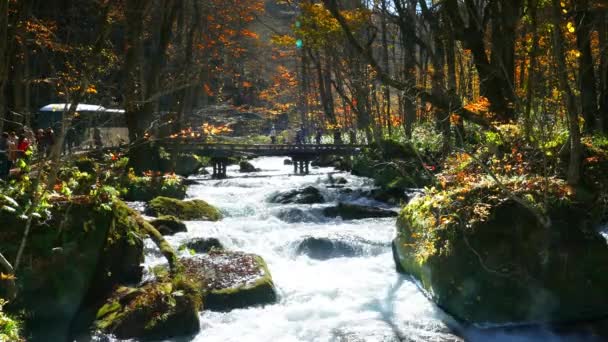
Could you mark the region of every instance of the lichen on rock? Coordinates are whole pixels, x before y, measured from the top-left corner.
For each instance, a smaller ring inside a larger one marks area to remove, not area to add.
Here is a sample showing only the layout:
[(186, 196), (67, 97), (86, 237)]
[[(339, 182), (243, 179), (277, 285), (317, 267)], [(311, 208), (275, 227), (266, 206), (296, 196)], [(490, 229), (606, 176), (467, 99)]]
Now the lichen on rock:
[(182, 260), (185, 269), (184, 274), (189, 278), (197, 280), (204, 285), (203, 292), (206, 309), (218, 311), (228, 311), (233, 309), (274, 303), (277, 299), (276, 291), (269, 271), (263, 259), (257, 255), (235, 252), (213, 250), (206, 254)]
[(195, 220), (216, 221), (220, 220), (222, 216), (218, 209), (210, 205), (206, 202), (202, 200), (193, 200), (183, 201), (171, 198), (163, 197), (157, 197), (148, 203), (146, 213), (153, 216), (173, 216), (181, 220)]

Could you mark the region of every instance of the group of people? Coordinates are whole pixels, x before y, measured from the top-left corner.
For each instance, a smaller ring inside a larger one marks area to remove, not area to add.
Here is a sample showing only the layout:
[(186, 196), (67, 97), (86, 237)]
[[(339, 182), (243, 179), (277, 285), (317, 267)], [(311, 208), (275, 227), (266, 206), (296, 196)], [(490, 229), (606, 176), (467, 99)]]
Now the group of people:
[(45, 130), (40, 129), (35, 133), (27, 127), (24, 127), (18, 135), (15, 131), (5, 132), (0, 136), (0, 179), (5, 180), (9, 177), (10, 171), (19, 159), (27, 157), (27, 151), (32, 147), (34, 142), (38, 150), (48, 156), (55, 141), (54, 131), (50, 127)]
[[(294, 144), (304, 144), (308, 143), (309, 139), (309, 135), (307, 129), (302, 125), (295, 133)], [(334, 144), (343, 144), (342, 131), (336, 128), (333, 132), (333, 136)], [(321, 128), (317, 128), (315, 132), (314, 139), (315, 143), (319, 146), (322, 142), (323, 132)], [(270, 137), (272, 145), (278, 143), (277, 137), (277, 133), (274, 125), (272, 125), (270, 132)], [(356, 132), (353, 128), (348, 131), (348, 135), (351, 144), (356, 144)]]

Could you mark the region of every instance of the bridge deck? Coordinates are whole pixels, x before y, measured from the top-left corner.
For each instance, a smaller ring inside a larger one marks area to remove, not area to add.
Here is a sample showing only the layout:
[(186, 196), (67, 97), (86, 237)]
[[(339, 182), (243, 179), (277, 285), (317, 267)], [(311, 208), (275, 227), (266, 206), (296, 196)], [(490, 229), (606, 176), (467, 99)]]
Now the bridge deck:
[(295, 157), (300, 156), (337, 155), (350, 155), (358, 152), (365, 146), (361, 145), (304, 144), (219, 144), (196, 142), (170, 142), (162, 143), (166, 149), (174, 151), (187, 152), (195, 152), (215, 157), (239, 155), (264, 156), (291, 156)]

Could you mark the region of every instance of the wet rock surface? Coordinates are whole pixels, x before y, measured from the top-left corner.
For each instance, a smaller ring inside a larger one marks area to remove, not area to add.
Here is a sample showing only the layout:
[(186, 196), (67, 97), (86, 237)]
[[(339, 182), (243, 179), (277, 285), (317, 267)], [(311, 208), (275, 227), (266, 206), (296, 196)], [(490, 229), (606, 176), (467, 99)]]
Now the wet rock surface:
[(319, 222), (319, 217), (315, 216), (313, 212), (307, 211), (297, 208), (290, 208), (281, 210), (274, 215), (284, 222), (290, 223), (303, 222)]
[(328, 217), (340, 217), (345, 220), (353, 220), (369, 218), (377, 218), (394, 217), (398, 216), (398, 213), (394, 211), (380, 208), (355, 204), (345, 203), (340, 203), (336, 206), (328, 207), (323, 210), (323, 214)]
[(300, 241), (295, 243), (295, 250), (298, 255), (306, 255), (313, 259), (324, 260), (341, 257), (351, 257), (367, 255), (376, 255), (385, 251), (388, 245), (351, 236), (341, 236), (317, 237), (309, 236)]
[(246, 161), (241, 161), (239, 164), (239, 171), (242, 173), (249, 173), (256, 172), (260, 171), (260, 170), (254, 167), (250, 162)]
[(284, 204), (309, 204), (324, 203), (325, 200), (320, 192), (317, 188), (310, 186), (300, 189), (296, 189), (284, 192), (281, 192), (273, 195), (267, 200), (271, 203)]
[(193, 251), (197, 253), (207, 253), (213, 250), (220, 250), (224, 249), (224, 248), (220, 241), (216, 238), (196, 238), (187, 242), (180, 247), (180, 249), (185, 248)]

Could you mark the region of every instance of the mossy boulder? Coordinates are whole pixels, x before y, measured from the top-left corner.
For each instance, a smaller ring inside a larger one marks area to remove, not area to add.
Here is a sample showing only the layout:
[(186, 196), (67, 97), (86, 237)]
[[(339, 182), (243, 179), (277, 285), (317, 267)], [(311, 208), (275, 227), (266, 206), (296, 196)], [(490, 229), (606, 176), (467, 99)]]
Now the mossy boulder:
[(353, 220), (369, 218), (376, 218), (395, 217), (399, 215), (395, 211), (383, 209), (375, 207), (365, 206), (354, 204), (344, 203), (340, 203), (336, 206), (324, 208), (323, 213), (326, 217), (340, 217), (344, 220)]
[[(44, 340), (66, 340), (72, 329), (78, 329), (78, 323), (87, 318), (76, 318), (83, 312), (92, 307), (118, 284), (137, 282), (142, 278), (143, 246), (142, 234), (131, 210), (121, 201), (115, 200), (111, 203), (101, 203), (89, 197), (75, 197), (70, 200), (59, 200), (52, 203), (50, 218), (44, 222), (34, 220), (20, 269), (16, 275), (19, 295), (16, 301), (10, 304), (14, 310), (25, 310), (28, 314), (26, 324), (34, 340), (44, 335)], [(24, 220), (2, 211), (0, 215), (3, 231), (0, 235), (0, 249), (9, 260), (14, 260), (23, 232)]]
[(277, 299), (276, 291), (269, 271), (263, 259), (257, 255), (244, 253), (212, 250), (207, 254), (197, 255), (196, 257), (182, 260), (185, 268), (185, 273), (189, 278), (197, 280), (204, 284), (203, 292), (206, 309), (218, 311), (227, 311), (235, 309), (275, 303)]
[(202, 200), (192, 200), (184, 201), (176, 199), (164, 197), (157, 197), (148, 203), (146, 210), (146, 213), (152, 216), (173, 216), (181, 220), (193, 220), (216, 221), (220, 220), (222, 216), (218, 209), (210, 205), (206, 202)]
[(94, 327), (104, 333), (111, 334), (120, 339), (160, 340), (193, 335), (200, 330), (198, 312), (203, 309), (200, 292), (200, 284), (193, 283), (182, 278), (175, 278), (178, 280), (151, 282), (139, 288), (119, 287), (105, 305), (98, 310)]
[[(466, 190), (451, 197), (446, 193), (431, 194), (414, 199), (401, 213), (397, 223), (398, 231), (393, 248), (397, 269), (413, 275), (433, 301), (459, 320), (474, 324), (499, 324), (543, 322), (585, 321), (608, 315), (608, 243), (594, 228), (594, 220), (587, 215), (588, 211), (585, 207), (566, 201), (552, 201), (547, 211), (551, 224), (546, 225), (529, 209), (506, 198), (492, 203), (479, 203), (477, 191)], [(471, 203), (471, 207), (458, 206), (458, 203)], [(491, 198), (501, 198), (495, 194)]]
[(239, 163), (239, 172), (244, 173), (249, 173), (256, 172), (260, 171), (260, 170), (256, 168), (249, 162), (244, 160)]
[(320, 192), (317, 188), (310, 186), (307, 187), (278, 193), (271, 196), (268, 200), (270, 203), (287, 204), (307, 204), (324, 203), (325, 200)]
[(223, 250), (224, 248), (220, 241), (216, 238), (196, 238), (187, 242), (180, 247), (180, 249), (186, 249), (191, 250), (197, 253), (207, 253), (213, 250)]
[(180, 232), (186, 232), (187, 230), (185, 223), (173, 216), (161, 216), (158, 218), (151, 221), (150, 220), (150, 224), (156, 228), (162, 235), (173, 235)]

